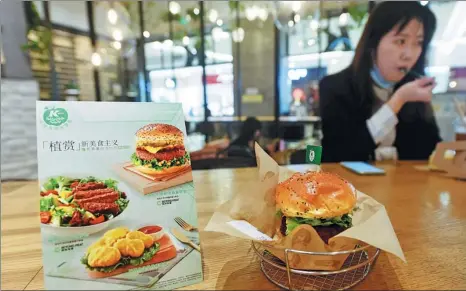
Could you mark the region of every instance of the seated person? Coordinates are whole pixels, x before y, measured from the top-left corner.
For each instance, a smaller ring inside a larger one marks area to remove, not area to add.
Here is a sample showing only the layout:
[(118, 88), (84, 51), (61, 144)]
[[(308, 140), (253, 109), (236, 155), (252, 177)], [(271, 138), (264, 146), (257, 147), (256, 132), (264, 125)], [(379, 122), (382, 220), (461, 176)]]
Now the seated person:
[(255, 143), (261, 135), (261, 131), (262, 125), (260, 121), (253, 117), (248, 117), (243, 123), (241, 128), (240, 135), (234, 140), (230, 144), (226, 149), (218, 154), (226, 153), (230, 158), (235, 156), (240, 157), (255, 157), (254, 150), (254, 145)]

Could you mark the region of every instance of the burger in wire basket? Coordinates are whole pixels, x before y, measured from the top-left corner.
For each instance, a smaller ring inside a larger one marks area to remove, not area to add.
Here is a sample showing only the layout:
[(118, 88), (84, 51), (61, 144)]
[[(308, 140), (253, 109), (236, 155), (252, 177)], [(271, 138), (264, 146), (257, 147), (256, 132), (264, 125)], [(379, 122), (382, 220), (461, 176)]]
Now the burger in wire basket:
[(355, 188), (345, 180), (334, 174), (326, 172), (309, 172), (305, 173), (295, 173), (293, 176), (279, 184), (276, 189), (276, 204), (278, 209), (277, 214), (281, 219), (279, 233), (285, 237), (300, 225), (310, 225), (316, 230), (322, 240), (327, 244), (330, 238), (344, 231), (352, 226), (352, 213), (355, 208), (357, 199)]
[[(357, 240), (344, 237), (334, 237), (352, 227), (352, 213), (356, 209), (357, 192), (352, 184), (335, 174), (327, 172), (316, 172), (311, 171), (304, 173), (295, 173), (289, 178), (277, 185), (275, 189), (275, 202), (277, 210), (277, 218), (276, 229), (272, 244), (264, 243), (264, 247), (271, 253), (285, 262), (285, 249), (312, 252), (331, 252), (352, 250), (358, 244)], [(289, 263), (291, 267), (299, 269), (318, 270), (339, 270), (349, 255), (324, 256), (293, 253), (289, 253)]]

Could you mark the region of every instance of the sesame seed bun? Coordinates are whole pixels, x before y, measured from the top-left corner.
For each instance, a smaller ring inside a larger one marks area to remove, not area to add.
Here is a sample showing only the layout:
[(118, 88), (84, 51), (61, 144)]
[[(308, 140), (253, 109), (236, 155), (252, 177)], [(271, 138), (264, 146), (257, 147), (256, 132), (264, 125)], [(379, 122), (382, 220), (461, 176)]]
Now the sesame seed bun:
[(291, 217), (314, 218), (330, 218), (350, 213), (356, 205), (356, 190), (349, 182), (334, 174), (326, 172), (308, 172), (306, 173), (297, 173), (288, 179), (279, 184), (276, 189), (276, 204), (281, 210), (284, 216)]
[(147, 145), (163, 147), (169, 145), (183, 145), (184, 136), (182, 131), (176, 127), (168, 124), (163, 124), (159, 123), (157, 124), (149, 124), (139, 129), (136, 133), (137, 141), (136, 140), (137, 146), (143, 146)]

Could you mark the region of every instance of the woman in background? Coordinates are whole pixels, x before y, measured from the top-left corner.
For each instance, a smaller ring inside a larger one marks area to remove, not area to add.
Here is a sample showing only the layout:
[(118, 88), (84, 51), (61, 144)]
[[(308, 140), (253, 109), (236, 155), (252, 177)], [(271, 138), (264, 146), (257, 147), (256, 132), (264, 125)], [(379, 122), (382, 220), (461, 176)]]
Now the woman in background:
[(250, 157), (254, 157), (254, 145), (261, 135), (262, 124), (259, 120), (253, 117), (248, 117), (242, 124), (241, 130), (239, 136), (234, 140), (230, 144), (227, 150), (229, 157), (235, 156)]
[(426, 51), (435, 31), (436, 21), (434, 14), (426, 7), (416, 2), (406, 1), (386, 1), (377, 5), (371, 13), (358, 45), (351, 65), (339, 73), (325, 77), (320, 83), (320, 113), (322, 120), (323, 141), (323, 161), (329, 162), (352, 161), (365, 161), (391, 159), (426, 160), (440, 140), (438, 128), (434, 117), (431, 103), (432, 93), (435, 82), (433, 78), (423, 77), (416, 79), (414, 71), (419, 74), (424, 73)]

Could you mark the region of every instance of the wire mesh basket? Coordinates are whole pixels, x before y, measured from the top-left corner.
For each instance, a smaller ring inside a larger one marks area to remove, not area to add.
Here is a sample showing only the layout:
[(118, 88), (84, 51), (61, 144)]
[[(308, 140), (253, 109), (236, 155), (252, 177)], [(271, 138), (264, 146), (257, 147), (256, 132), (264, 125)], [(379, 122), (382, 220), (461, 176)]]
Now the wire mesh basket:
[[(253, 249), (260, 259), (261, 269), (267, 278), (273, 283), (282, 288), (290, 290), (342, 290), (350, 288), (363, 280), (368, 274), (372, 266), (379, 254), (380, 250), (369, 245), (361, 246), (357, 246), (352, 250), (346, 251), (322, 253), (323, 252), (310, 252), (287, 249), (285, 251), (286, 263), (279, 259), (269, 252), (260, 243), (252, 241), (252, 246)], [(295, 269), (291, 268), (288, 264), (288, 256), (293, 253), (315, 256), (324, 256), (349, 255), (343, 265), (341, 269), (334, 271), (315, 271)]]

